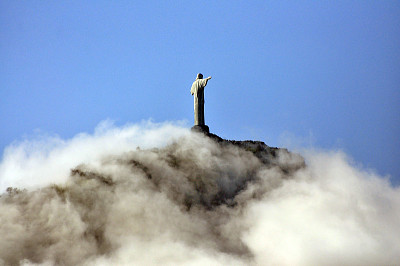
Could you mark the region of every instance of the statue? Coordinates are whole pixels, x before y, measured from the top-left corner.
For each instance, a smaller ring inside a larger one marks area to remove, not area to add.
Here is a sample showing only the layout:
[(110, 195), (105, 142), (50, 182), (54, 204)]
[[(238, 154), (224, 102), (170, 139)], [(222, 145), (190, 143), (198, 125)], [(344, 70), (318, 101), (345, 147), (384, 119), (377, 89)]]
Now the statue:
[(203, 79), (203, 75), (199, 72), (196, 79), (193, 83), (191, 89), (191, 94), (194, 95), (194, 122), (195, 126), (193, 128), (201, 131), (205, 131), (209, 132), (208, 128), (209, 127), (205, 125), (204, 110), (204, 88), (207, 84), (208, 80), (210, 80), (211, 76), (205, 79)]

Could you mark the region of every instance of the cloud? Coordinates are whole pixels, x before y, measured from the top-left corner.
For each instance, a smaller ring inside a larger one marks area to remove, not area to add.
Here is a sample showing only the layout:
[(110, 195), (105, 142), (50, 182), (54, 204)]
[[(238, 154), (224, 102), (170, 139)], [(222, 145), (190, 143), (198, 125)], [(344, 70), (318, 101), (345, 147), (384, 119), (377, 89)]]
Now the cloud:
[(0, 262), (7, 264), (126, 265), (180, 265), (308, 265), (312, 264), (339, 265), (394, 265), (400, 260), (400, 191), (386, 180), (373, 173), (354, 167), (343, 152), (303, 151), (308, 166), (299, 168), (299, 158), (282, 150), (273, 164), (268, 165), (261, 162), (270, 158), (257, 158), (250, 150), (231, 145), (220, 144), (199, 134), (194, 134), (180, 125), (171, 123), (157, 124), (147, 122), (118, 128), (107, 122), (98, 126), (93, 135), (81, 134), (69, 140), (52, 137), (14, 144), (6, 149), (0, 167), (0, 183), (3, 190), (11, 186), (0, 198), (0, 250)]
[(146, 148), (155, 147), (163, 145), (173, 137), (178, 137), (188, 133), (187, 130), (180, 126), (179, 122), (174, 125), (169, 122), (157, 124), (147, 121), (137, 124), (120, 127), (115, 127), (111, 121), (107, 120), (99, 124), (92, 135), (85, 133), (78, 134), (73, 138), (65, 141), (57, 136), (38, 136), (32, 140), (27, 140), (17, 143), (12, 144), (5, 149), (3, 156), (3, 160), (0, 164), (0, 191), (4, 191), (7, 187), (12, 186), (28, 188), (36, 188), (53, 183), (65, 182), (69, 175), (70, 169), (81, 163), (97, 162), (103, 157), (107, 155), (119, 154), (139, 147)]

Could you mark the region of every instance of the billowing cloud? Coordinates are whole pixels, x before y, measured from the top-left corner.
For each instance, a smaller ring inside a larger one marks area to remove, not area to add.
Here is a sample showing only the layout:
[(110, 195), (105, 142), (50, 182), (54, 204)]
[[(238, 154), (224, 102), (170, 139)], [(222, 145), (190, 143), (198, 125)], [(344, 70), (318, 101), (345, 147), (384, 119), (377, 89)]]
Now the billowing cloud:
[(302, 157), (280, 150), (273, 150), (276, 156), (271, 156), (270, 150), (260, 144), (236, 145), (221, 143), (177, 125), (144, 123), (120, 128), (104, 123), (98, 127), (93, 135), (81, 134), (70, 140), (64, 140), (54, 137), (16, 143), (6, 149), (0, 167), (0, 184), (3, 191), (10, 187), (0, 198), (0, 262), (10, 265), (20, 264), (109, 265), (290, 265), (393, 265), (400, 261), (400, 191), (386, 180), (373, 173), (354, 167), (342, 152), (307, 151), (303, 153), (307, 166), (303, 165)]

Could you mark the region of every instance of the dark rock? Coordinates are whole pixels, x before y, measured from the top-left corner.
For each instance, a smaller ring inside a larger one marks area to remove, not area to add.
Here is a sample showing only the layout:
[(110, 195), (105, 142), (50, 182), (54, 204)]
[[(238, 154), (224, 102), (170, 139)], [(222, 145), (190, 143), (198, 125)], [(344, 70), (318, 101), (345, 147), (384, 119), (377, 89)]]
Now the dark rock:
[(206, 125), (196, 125), (192, 127), (191, 130), (196, 132), (200, 132), (204, 133), (209, 134), (209, 127)]
[(203, 131), (194, 130), (192, 126), (192, 131), (202, 132), (207, 136), (212, 139), (216, 142), (223, 146), (229, 145), (233, 145), (250, 152), (254, 154), (263, 164), (271, 167), (276, 166), (280, 168), (284, 172), (288, 174), (295, 172), (300, 169), (306, 167), (305, 161), (303, 157), (299, 154), (290, 152), (285, 148), (270, 147), (261, 141), (245, 140), (246, 141), (228, 140), (224, 139), (215, 134)]

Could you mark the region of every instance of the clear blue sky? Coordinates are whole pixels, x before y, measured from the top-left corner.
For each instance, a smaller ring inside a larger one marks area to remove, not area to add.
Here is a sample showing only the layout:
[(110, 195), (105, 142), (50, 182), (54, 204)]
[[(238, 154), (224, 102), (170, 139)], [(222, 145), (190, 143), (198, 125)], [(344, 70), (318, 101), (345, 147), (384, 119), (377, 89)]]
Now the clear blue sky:
[(269, 146), (280, 146), (284, 135), (292, 135), (300, 139), (312, 139), (313, 146), (326, 149), (342, 149), (366, 168), (372, 168), (382, 175), (390, 174), (397, 185), (400, 180), (400, 1), (135, 1), (8, 1), (0, 0), (0, 151), (12, 142), (32, 136), (37, 131), (69, 138), (80, 132), (91, 132), (100, 121), (108, 118), (116, 121), (117, 125), (151, 119), (156, 122), (187, 120), (189, 128), (193, 120), (193, 100), (189, 90), (198, 71), (213, 77), (206, 89), (206, 121), (212, 132), (229, 139), (256, 139), (265, 141)]

